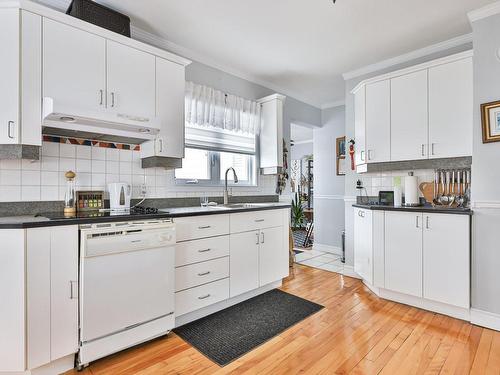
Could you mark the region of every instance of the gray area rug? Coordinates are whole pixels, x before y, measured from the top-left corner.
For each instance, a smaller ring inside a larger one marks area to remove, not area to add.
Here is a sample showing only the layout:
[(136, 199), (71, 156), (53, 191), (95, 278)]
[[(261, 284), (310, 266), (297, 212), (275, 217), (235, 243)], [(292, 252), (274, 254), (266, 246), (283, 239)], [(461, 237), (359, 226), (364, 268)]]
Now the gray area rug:
[(211, 360), (222, 366), (226, 365), (311, 315), (321, 310), (323, 306), (279, 290), (275, 289), (263, 294), (178, 328), (173, 331)]

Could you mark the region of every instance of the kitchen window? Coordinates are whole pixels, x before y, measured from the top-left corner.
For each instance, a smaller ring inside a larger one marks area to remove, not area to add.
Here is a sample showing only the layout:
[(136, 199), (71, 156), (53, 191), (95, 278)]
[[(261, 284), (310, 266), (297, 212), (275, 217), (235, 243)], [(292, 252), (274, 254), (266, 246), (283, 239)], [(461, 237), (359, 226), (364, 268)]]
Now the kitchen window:
[[(256, 149), (257, 132), (260, 126), (260, 107), (258, 103), (219, 91), (208, 87), (187, 82), (186, 99), (186, 122), (185, 135), (186, 145), (182, 168), (175, 170), (176, 184), (215, 186), (224, 185), (225, 172), (227, 168), (232, 167), (236, 170), (239, 180), (238, 185), (256, 185), (257, 166)], [(228, 177), (232, 180), (233, 176), (229, 173)]]

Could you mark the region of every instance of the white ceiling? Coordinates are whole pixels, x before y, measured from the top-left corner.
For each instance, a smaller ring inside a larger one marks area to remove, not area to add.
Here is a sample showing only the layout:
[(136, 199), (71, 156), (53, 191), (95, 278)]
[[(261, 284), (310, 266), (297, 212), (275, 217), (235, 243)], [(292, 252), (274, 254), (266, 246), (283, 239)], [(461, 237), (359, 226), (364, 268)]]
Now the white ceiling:
[(291, 123), (291, 140), (295, 141), (294, 142), (294, 143), (307, 141), (312, 141), (313, 137), (313, 130), (314, 129), (303, 126)]
[(194, 52), (189, 58), (202, 56), (204, 61), (246, 77), (316, 106), (338, 101), (344, 99), (344, 86), (341, 74), (371, 64), (471, 32), (466, 13), (493, 1), (486, 0), (338, 0), (335, 6), (330, 0), (97, 0), (131, 16), (133, 24)]

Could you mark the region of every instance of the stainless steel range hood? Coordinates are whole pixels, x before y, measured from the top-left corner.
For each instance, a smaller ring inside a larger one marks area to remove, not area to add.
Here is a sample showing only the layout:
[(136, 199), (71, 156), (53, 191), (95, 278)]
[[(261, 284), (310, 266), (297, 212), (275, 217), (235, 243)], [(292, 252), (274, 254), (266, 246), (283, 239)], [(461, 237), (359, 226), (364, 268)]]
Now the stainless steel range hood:
[(52, 98), (46, 97), (43, 100), (43, 115), (42, 130), (43, 134), (58, 136), (63, 136), (98, 140), (105, 141), (138, 144), (154, 139), (159, 132), (160, 128), (160, 120), (156, 117), (145, 117), (131, 116), (126, 114), (113, 112), (105, 110), (93, 112), (79, 108), (58, 105)]

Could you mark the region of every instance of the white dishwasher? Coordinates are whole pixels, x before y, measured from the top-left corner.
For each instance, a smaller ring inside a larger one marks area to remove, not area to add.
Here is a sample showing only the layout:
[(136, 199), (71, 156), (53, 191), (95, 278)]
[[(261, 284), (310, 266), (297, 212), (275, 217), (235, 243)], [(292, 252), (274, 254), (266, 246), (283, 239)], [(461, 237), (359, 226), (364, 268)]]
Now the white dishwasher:
[(175, 301), (175, 245), (176, 241), (175, 224), (170, 220), (159, 219), (142, 221), (84, 225), (80, 226), (80, 304), (79, 308), (80, 326), (80, 348), (77, 365), (80, 368), (97, 359), (168, 333), (175, 325), (174, 307)]

